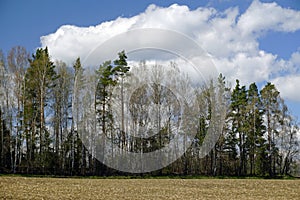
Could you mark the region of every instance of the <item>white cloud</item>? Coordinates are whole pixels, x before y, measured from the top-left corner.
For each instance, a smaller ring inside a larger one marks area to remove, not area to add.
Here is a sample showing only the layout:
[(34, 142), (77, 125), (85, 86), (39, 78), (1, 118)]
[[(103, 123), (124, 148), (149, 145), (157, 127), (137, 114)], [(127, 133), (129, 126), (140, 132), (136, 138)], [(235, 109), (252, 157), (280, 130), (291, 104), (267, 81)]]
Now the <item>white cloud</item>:
[(291, 57), (290, 62), (291, 60), (291, 64), (292, 62), (295, 66), (296, 67), (300, 68), (300, 51), (298, 52), (294, 52)]
[(275, 78), (271, 80), (276, 86), (280, 92), (282, 97), (286, 99), (291, 100), (296, 102), (300, 102), (300, 94), (299, 90), (300, 82), (300, 51), (297, 51), (292, 54), (290, 59), (287, 61), (281, 61), (281, 65), (279, 65), (283, 68), (281, 70), (283, 75), (281, 76), (279, 75)]
[(242, 14), (239, 20), (238, 25), (243, 35), (256, 34), (260, 34), (265, 32), (269, 30), (283, 31), (288, 32), (292, 32), (300, 29), (300, 12), (294, 10), (288, 9), (284, 9), (275, 3), (276, 2), (270, 3), (262, 3), (257, 0), (254, 0), (251, 5), (244, 14)]
[(236, 54), (230, 58), (216, 58), (215, 61), (217, 67), (219, 71), (223, 72), (228, 78), (230, 82), (235, 82), (236, 79), (240, 79), (242, 84), (248, 85), (252, 82), (260, 82), (265, 80), (269, 80), (269, 76), (271, 75), (272, 71), (271, 67), (275, 65), (276, 56), (269, 53), (265, 53), (264, 51), (259, 51), (258, 55), (252, 55), (245, 53), (241, 52)]
[[(290, 80), (299, 83), (299, 76), (294, 73), (299, 73), (300, 53), (296, 52), (292, 55), (290, 60), (284, 60), (277, 56), (259, 49), (259, 44), (258, 39), (269, 31), (293, 32), (300, 29), (300, 11), (293, 10), (281, 7), (275, 3), (264, 3), (254, 0), (250, 7), (243, 13), (239, 13), (238, 7), (230, 8), (221, 12), (213, 8), (201, 7), (191, 11), (187, 6), (182, 6), (175, 4), (165, 8), (151, 5), (142, 13), (133, 17), (127, 18), (119, 18), (115, 20), (102, 23), (96, 26), (84, 27), (78, 27), (70, 25), (66, 25), (59, 28), (55, 33), (41, 37), (41, 42), (43, 47), (48, 46), (51, 55), (53, 59), (62, 60), (71, 65), (78, 56), (84, 59), (90, 55), (91, 50), (94, 50), (106, 41), (121, 33), (142, 28), (158, 28), (175, 31), (184, 34), (193, 40), (203, 48), (210, 55), (218, 70), (224, 74), (228, 80), (233, 81), (238, 78), (245, 84), (253, 82), (267, 81), (274, 80), (278, 87), (285, 91), (280, 92), (288, 98), (300, 100), (300, 96), (295, 96), (292, 91), (294, 90), (292, 82), (282, 85), (278, 85)], [(166, 47), (165, 49), (185, 47), (186, 43), (182, 41), (172, 43), (167, 35), (160, 36), (154, 35), (150, 32), (145, 34), (123, 39), (119, 39), (116, 45), (121, 47), (130, 42), (135, 44), (132, 46), (145, 45), (144, 40), (146, 36), (151, 41), (159, 42), (161, 47)], [(157, 54), (153, 53), (153, 57), (162, 58), (160, 50)], [(108, 51), (108, 49), (98, 49), (100, 54)], [(93, 61), (94, 66), (100, 64)], [(135, 54), (141, 56), (141, 60), (143, 54)]]
[(135, 18), (123, 19), (124, 18), (119, 18), (113, 21), (101, 23), (100, 25), (87, 27), (78, 27), (71, 25), (66, 25), (62, 26), (54, 33), (41, 37), (41, 42), (43, 47), (48, 46), (51, 55), (53, 59), (62, 60), (69, 64), (73, 62), (78, 57), (82, 58), (88, 55), (89, 51), (96, 47), (100, 44), (112, 37), (121, 33), (130, 28), (135, 21)]
[(300, 94), (299, 90), (300, 80), (300, 74), (297, 74), (293, 75), (289, 75), (284, 77), (280, 77), (276, 78), (273, 80), (272, 81), (280, 92), (281, 98), (282, 96), (285, 100), (286, 99), (294, 101), (300, 101)]

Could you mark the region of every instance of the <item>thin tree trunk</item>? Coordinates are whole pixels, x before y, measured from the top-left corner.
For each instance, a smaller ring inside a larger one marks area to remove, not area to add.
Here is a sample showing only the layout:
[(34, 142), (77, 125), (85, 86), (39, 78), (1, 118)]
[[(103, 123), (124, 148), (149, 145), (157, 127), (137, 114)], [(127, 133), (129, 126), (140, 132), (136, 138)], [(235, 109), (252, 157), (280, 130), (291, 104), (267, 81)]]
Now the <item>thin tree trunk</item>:
[(124, 149), (125, 145), (125, 131), (124, 122), (125, 124), (124, 119), (124, 84), (123, 86), (124, 82), (123, 77), (121, 79), (121, 127), (122, 143), (122, 147), (120, 148)]
[(0, 124), (1, 140), (1, 162), (0, 160), (1, 164), (1, 167), (4, 167), (4, 137), (3, 139), (4, 135), (4, 127), (2, 118), (2, 114), (1, 105), (0, 108)]

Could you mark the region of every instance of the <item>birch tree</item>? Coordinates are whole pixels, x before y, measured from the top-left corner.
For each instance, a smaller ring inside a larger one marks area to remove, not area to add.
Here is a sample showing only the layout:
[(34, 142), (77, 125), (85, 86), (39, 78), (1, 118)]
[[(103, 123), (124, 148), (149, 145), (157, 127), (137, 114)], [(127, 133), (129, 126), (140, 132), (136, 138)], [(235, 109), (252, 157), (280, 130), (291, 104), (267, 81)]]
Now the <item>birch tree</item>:
[(6, 170), (10, 170), (12, 165), (11, 166), (12, 157), (11, 150), (10, 131), (7, 125), (9, 121), (9, 89), (9, 78), (7, 69), (4, 55), (1, 49), (0, 52), (0, 103), (0, 145), (1, 145), (0, 149), (1, 163), (0, 170), (2, 171)]
[(65, 144), (67, 141), (67, 137), (70, 125), (71, 125), (70, 118), (71, 113), (72, 93), (73, 74), (70, 68), (67, 67), (65, 63), (61, 61), (57, 61), (56, 64), (57, 75), (60, 77), (56, 81), (56, 86), (53, 92), (53, 98), (54, 102), (53, 107), (54, 113), (52, 123), (53, 121), (53, 126), (55, 139), (55, 143), (56, 163), (63, 173), (65, 169), (66, 155), (66, 149)]
[(13, 87), (13, 94), (16, 100), (12, 102), (14, 109), (13, 115), (14, 119), (14, 129), (12, 130), (15, 138), (13, 171), (16, 172), (16, 167), (21, 163), (23, 143), (24, 133), (23, 115), (24, 105), (24, 83), (25, 72), (29, 64), (28, 60), (29, 58), (29, 54), (25, 48), (20, 46), (12, 48), (9, 53), (7, 58), (9, 71), (12, 77)]
[(71, 143), (72, 141), (71, 148), (71, 164), (72, 170), (73, 170), (75, 166), (75, 162), (79, 165), (75, 167), (83, 167), (83, 159), (84, 161), (83, 154), (84, 148), (82, 142), (80, 142), (81, 135), (80, 134), (79, 129), (81, 121), (83, 114), (82, 106), (83, 100), (83, 91), (85, 87), (84, 69), (83, 68), (81, 64), (80, 58), (77, 58), (73, 66), (74, 72), (74, 76), (72, 100), (72, 115), (71, 136)]

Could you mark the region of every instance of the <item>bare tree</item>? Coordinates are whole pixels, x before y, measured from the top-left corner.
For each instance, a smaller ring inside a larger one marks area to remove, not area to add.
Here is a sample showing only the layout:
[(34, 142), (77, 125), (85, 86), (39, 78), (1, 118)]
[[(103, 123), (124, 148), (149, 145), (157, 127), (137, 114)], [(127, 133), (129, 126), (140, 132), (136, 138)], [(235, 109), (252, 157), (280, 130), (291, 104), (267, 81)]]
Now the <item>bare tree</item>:
[(70, 124), (69, 116), (71, 113), (70, 105), (71, 107), (72, 89), (72, 81), (73, 75), (71, 69), (67, 67), (65, 63), (61, 61), (57, 61), (56, 64), (57, 73), (59, 77), (56, 81), (56, 87), (53, 93), (54, 98), (53, 111), (54, 109), (53, 123), (55, 139), (55, 150), (57, 158), (58, 166), (64, 172), (65, 164), (65, 156), (66, 151), (64, 143), (67, 142), (67, 137)]
[(23, 118), (24, 102), (24, 83), (25, 72), (29, 64), (28, 60), (29, 58), (29, 54), (25, 48), (20, 46), (16, 46), (11, 49), (9, 53), (7, 58), (9, 71), (12, 77), (13, 84), (13, 94), (16, 98), (16, 102), (11, 102), (14, 104), (13, 107), (16, 107), (16, 111), (13, 113), (14, 121), (14, 129), (12, 130), (15, 138), (14, 157), (13, 172), (16, 173), (16, 167), (21, 163), (22, 153), (23, 142), (24, 134), (23, 136), (24, 130)]

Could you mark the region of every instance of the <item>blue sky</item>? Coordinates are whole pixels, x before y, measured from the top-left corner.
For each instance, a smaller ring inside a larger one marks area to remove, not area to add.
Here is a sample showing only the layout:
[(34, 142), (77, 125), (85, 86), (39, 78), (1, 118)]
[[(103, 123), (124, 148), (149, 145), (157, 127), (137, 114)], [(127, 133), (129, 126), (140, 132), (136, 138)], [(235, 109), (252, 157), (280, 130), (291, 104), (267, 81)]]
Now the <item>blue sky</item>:
[[(25, 46), (28, 50), (32, 51), (40, 45), (40, 37), (55, 31), (62, 25), (69, 24), (80, 26), (85, 26), (96, 25), (104, 21), (113, 20), (120, 16), (128, 17), (136, 15), (144, 11), (150, 4), (154, 4), (165, 7), (169, 6), (175, 3), (182, 5), (187, 5), (192, 9), (202, 6), (210, 6), (222, 10), (234, 6), (238, 6), (242, 13), (251, 3), (251, 0), (174, 0), (149, 0), (128, 0), (124, 1), (116, 0), (74, 0), (46, 0), (42, 3), (38, 0), (0, 0), (0, 22), (1, 32), (0, 41), (1, 49), (5, 52), (15, 45), (20, 45)], [(288, 52), (300, 46), (299, 34), (282, 34), (270, 34), (262, 40), (262, 45), (265, 49), (281, 53), (286, 57)], [(300, 0), (276, 0), (275, 2), (284, 7), (289, 7), (300, 11)], [(274, 2), (271, 0), (264, 0), (261, 2)], [(285, 52), (280, 50), (282, 46), (285, 47)]]
[[(300, 0), (261, 0), (254, 4), (252, 0), (184, 0), (177, 1), (167, 0), (148, 1), (144, 0), (93, 0), (89, 1), (83, 0), (53, 0), (49, 1), (29, 0), (25, 1), (9, 0), (0, 0), (0, 25), (1, 29), (0, 40), (0, 48), (5, 54), (14, 46), (19, 45), (23, 46), (32, 53), (37, 47), (48, 46), (51, 54), (55, 57), (68, 61), (73, 55), (64, 55), (60, 58), (55, 50), (60, 48), (59, 43), (65, 47), (72, 44), (67, 43), (73, 35), (80, 37), (84, 27), (94, 27), (94, 29), (87, 29), (91, 32), (95, 29), (102, 30), (98, 25), (108, 21), (116, 22), (110, 25), (104, 30), (111, 34), (115, 30), (119, 31), (132, 29), (126, 25), (131, 23), (138, 27), (148, 27), (152, 24), (159, 24), (164, 27), (182, 32), (196, 40), (197, 35), (189, 33), (199, 32), (203, 40), (198, 42), (215, 58), (216, 65), (221, 65), (218, 69), (224, 73), (229, 80), (237, 78), (244, 79), (246, 84), (253, 81), (260, 83), (267, 81), (273, 81), (281, 91), (293, 114), (300, 117), (300, 97), (297, 86), (300, 82), (300, 20), (295, 20), (300, 14)], [(195, 28), (193, 19), (187, 17), (178, 22), (178, 26), (164, 17), (164, 13), (172, 18), (177, 19), (173, 11), (181, 13), (183, 17), (187, 15), (198, 17), (205, 13), (209, 16), (210, 21), (201, 21), (203, 26), (217, 31), (227, 22), (232, 24), (225, 27), (224, 34), (215, 35), (212, 31), (212, 40), (205, 40), (206, 36), (202, 30)], [(249, 49), (226, 50), (222, 51), (214, 47), (214, 44), (222, 46), (235, 47), (239, 44), (250, 45)], [(261, 68), (249, 69), (249, 63), (261, 64)], [(233, 36), (229, 40), (225, 39), (216, 43), (220, 37)], [(267, 16), (273, 16), (283, 15), (274, 21)], [(58, 38), (58, 30), (64, 33), (63, 38)], [(156, 7), (147, 10), (150, 4), (155, 4)], [(184, 30), (183, 27), (186, 19), (188, 25)], [(249, 75), (251, 71), (257, 71), (257, 74)], [(265, 11), (259, 8), (266, 9), (265, 16), (260, 14)], [(229, 43), (236, 38), (237, 43)], [(124, 20), (115, 20), (121, 16)], [(73, 25), (70, 27), (61, 27), (64, 25)], [(87, 41), (82, 40), (82, 47)], [(174, 3), (179, 5), (171, 8)], [(155, 19), (154, 15), (162, 18)], [(78, 54), (83, 53), (78, 50)], [(187, 10), (183, 5), (187, 6)]]

